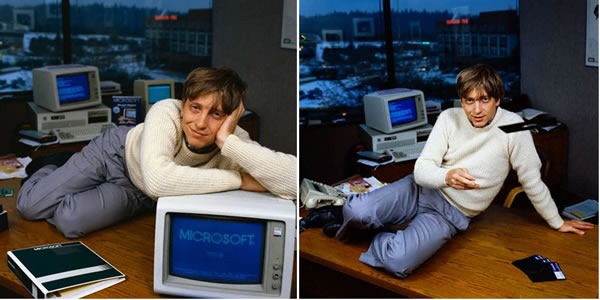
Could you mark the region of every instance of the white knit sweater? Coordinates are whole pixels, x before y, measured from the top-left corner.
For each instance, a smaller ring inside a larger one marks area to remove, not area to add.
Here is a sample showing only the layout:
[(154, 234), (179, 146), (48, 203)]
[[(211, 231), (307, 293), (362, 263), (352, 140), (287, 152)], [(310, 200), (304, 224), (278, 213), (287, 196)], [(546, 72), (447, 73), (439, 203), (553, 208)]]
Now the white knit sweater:
[(128, 132), (125, 145), (127, 169), (132, 183), (151, 198), (156, 199), (161, 196), (208, 193), (239, 189), (241, 184), (240, 170), (247, 172), (272, 193), (285, 199), (295, 199), (297, 194), (297, 160), (295, 156), (270, 150), (251, 140), (247, 132), (238, 126), (232, 135), (227, 138), (222, 149), (217, 148), (208, 154), (197, 154), (189, 150), (184, 142), (180, 114), (182, 101), (174, 99), (168, 99), (155, 103), (147, 114), (144, 123), (139, 124)]
[[(541, 165), (530, 131), (522, 131), (511, 133), (504, 133), (498, 126), (522, 122), (521, 116), (498, 107), (495, 117), (489, 125), (483, 128), (475, 128), (471, 124), (462, 108), (452, 108), (444, 111), (439, 116), (423, 150), (415, 165), (414, 173), (416, 182), (424, 187), (439, 189), (450, 203), (469, 217), (474, 217), (486, 209), (493, 201), (512, 167), (516, 172), (525, 192), (538, 213), (543, 217), (552, 228), (559, 228), (564, 223), (548, 189), (541, 179), (540, 170)], [(446, 172), (454, 168), (466, 168), (471, 175), (475, 177), (481, 188), (472, 190), (457, 190), (448, 186), (445, 181)]]

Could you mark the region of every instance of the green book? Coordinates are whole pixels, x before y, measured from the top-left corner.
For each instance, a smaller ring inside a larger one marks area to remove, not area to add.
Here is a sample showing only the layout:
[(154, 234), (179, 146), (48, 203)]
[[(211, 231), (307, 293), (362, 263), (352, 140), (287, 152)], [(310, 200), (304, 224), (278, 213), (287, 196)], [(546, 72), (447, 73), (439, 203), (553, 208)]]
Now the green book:
[(8, 267), (24, 285), (35, 298), (80, 298), (125, 280), (125, 275), (81, 242), (67, 242), (65, 243), (51, 244), (16, 250), (8, 251)]

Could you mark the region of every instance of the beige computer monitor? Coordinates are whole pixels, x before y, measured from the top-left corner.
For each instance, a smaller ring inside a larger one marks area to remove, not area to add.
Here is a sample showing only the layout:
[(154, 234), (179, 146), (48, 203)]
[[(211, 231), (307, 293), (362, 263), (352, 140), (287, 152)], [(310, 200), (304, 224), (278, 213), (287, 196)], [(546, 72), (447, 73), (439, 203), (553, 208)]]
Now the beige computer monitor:
[(169, 79), (162, 80), (134, 80), (134, 95), (141, 97), (145, 112), (147, 112), (153, 104), (157, 102), (165, 99), (174, 98), (174, 81)]

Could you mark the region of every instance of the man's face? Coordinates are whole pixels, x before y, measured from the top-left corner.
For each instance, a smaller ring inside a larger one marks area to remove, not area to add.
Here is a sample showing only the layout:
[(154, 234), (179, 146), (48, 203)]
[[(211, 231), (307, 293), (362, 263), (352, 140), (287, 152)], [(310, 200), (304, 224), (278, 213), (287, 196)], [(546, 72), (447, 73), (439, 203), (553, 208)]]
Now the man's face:
[(216, 134), (225, 120), (227, 116), (223, 111), (220, 104), (217, 105), (216, 94), (212, 94), (201, 96), (195, 99), (188, 100), (183, 102), (183, 106), (181, 112), (181, 124), (189, 145), (196, 149), (200, 149), (214, 144), (216, 139)]
[(461, 99), (462, 107), (473, 126), (477, 128), (485, 127), (494, 118), (497, 108), (500, 104), (500, 100), (489, 96), (483, 88), (474, 88), (468, 93), (466, 97)]

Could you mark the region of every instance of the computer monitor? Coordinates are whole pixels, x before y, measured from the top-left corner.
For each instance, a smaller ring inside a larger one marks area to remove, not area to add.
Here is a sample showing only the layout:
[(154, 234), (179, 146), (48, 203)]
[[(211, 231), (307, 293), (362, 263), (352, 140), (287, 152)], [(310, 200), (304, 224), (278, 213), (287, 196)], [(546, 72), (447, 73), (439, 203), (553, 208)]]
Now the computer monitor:
[(137, 111), (134, 109), (130, 108), (126, 108), (125, 110), (124, 108), (124, 117), (130, 119), (134, 119), (134, 121), (137, 117)]
[(78, 109), (96, 106), (102, 104), (99, 73), (97, 67), (72, 64), (65, 65), (55, 65), (32, 69), (33, 92), (34, 102), (39, 106), (53, 112), (58, 112)]
[(153, 104), (161, 100), (170, 98), (174, 98), (174, 81), (169, 79), (163, 80), (134, 80), (134, 96), (141, 96), (145, 111), (147, 112)]
[(384, 133), (392, 133), (406, 130), (424, 125), (428, 123), (426, 105), (424, 95), (421, 91), (402, 88), (393, 89), (378, 91), (364, 96), (363, 100), (365, 115), (365, 121), (366, 125)]
[(295, 243), (296, 209), (293, 201), (279, 198), (269, 193), (260, 193), (236, 190), (224, 192), (198, 195), (159, 197), (156, 211), (154, 273), (154, 291), (163, 294), (201, 298), (289, 298), (291, 289)]

